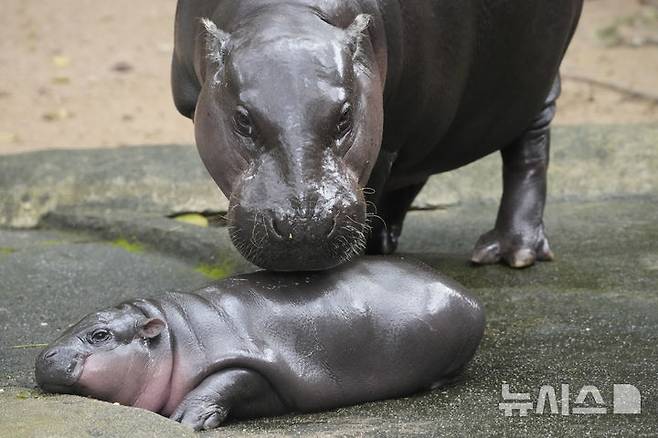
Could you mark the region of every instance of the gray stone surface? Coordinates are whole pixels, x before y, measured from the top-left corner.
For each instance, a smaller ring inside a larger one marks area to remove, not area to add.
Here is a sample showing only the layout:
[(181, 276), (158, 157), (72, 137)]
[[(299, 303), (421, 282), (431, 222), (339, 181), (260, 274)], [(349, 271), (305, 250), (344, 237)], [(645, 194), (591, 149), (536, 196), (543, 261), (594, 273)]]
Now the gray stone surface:
[(194, 437), (195, 433), (183, 426), (158, 415), (144, 410), (112, 405), (103, 402), (78, 397), (45, 395), (37, 391), (14, 388), (5, 388), (0, 394), (0, 436), (8, 438), (27, 437), (39, 438), (44, 437), (97, 437), (101, 438), (136, 437)]
[[(405, 399), (374, 403), (315, 415), (288, 416), (227, 425), (216, 436), (315, 434), (338, 436), (439, 434), (488, 436), (502, 431), (515, 435), (650, 435), (656, 431), (658, 340), (658, 253), (654, 247), (658, 237), (658, 204), (655, 198), (642, 197), (625, 200), (552, 204), (546, 218), (558, 260), (516, 272), (502, 266), (474, 268), (466, 260), (475, 237), (489, 227), (496, 205), (456, 207), (434, 212), (411, 212), (400, 250), (425, 261), (464, 284), (484, 302), (488, 317), (487, 331), (480, 352), (459, 385)], [(56, 413), (68, 410), (72, 402), (85, 418), (93, 418), (98, 408), (97, 402), (73, 397), (52, 397), (30, 392), (28, 399), (16, 397), (16, 387), (33, 388), (32, 363), (38, 349), (12, 347), (46, 342), (85, 312), (136, 295), (153, 295), (167, 289), (191, 289), (208, 282), (192, 265), (148, 251), (134, 252), (86, 236), (45, 230), (29, 232), (1, 231), (0, 246), (15, 249), (0, 262), (0, 297), (7, 310), (3, 314), (0, 385), (7, 391), (0, 395), (0, 410), (10, 417), (11, 431), (46, 431), (43, 421), (20, 414), (29, 408), (38, 409), (53, 430), (78, 432), (83, 429), (66, 429), (67, 416), (59, 420)], [(542, 385), (554, 385), (559, 390), (562, 383), (570, 383), (572, 405), (582, 385), (595, 385), (601, 392), (607, 407), (611, 407), (613, 384), (626, 382), (637, 386), (643, 394), (643, 412), (640, 416), (608, 415), (584, 416), (538, 415), (506, 418), (499, 409), (502, 383), (510, 383), (513, 391), (536, 394)], [(116, 417), (119, 425), (132, 424), (135, 430), (150, 430), (155, 418), (145, 414), (126, 415), (126, 408), (105, 404), (102, 410), (104, 418)], [(180, 430), (164, 422), (158, 436), (179, 436)], [(109, 436), (120, 436), (120, 429), (102, 429)]]
[[(0, 226), (29, 227), (36, 225), (43, 215), (58, 208), (73, 206), (98, 208), (105, 207), (155, 213), (165, 216), (183, 212), (227, 211), (227, 201), (208, 176), (193, 146), (159, 146), (122, 148), (113, 150), (53, 151), (1, 157), (0, 165)], [(614, 126), (595, 126), (555, 128), (550, 175), (550, 198), (555, 199), (588, 199), (629, 194), (650, 194), (658, 185), (658, 125), (640, 125), (632, 127)], [(500, 198), (501, 182), (500, 160), (497, 153), (457, 171), (433, 177), (414, 205), (418, 208), (432, 208), (463, 203), (496, 201)]]
[[(488, 321), (482, 348), (460, 382), (450, 387), (404, 399), (384, 401), (310, 415), (292, 415), (231, 424), (206, 436), (315, 435), (331, 436), (492, 435), (525, 436), (656, 436), (658, 429), (658, 201), (657, 127), (572, 128), (559, 130), (551, 173), (551, 198), (546, 215), (548, 231), (557, 260), (517, 272), (502, 266), (472, 267), (467, 260), (476, 238), (494, 224), (500, 177), (496, 156), (453, 174), (440, 176), (445, 193), (431, 192), (441, 185), (433, 181), (417, 205), (443, 208), (410, 213), (399, 250), (423, 260), (465, 285), (485, 303)], [(21, 220), (3, 223), (23, 226), (39, 217), (40, 228), (27, 230), (0, 228), (0, 437), (43, 436), (188, 436), (191, 432), (153, 413), (72, 396), (47, 396), (34, 388), (33, 361), (40, 347), (87, 312), (137, 296), (157, 295), (166, 290), (192, 290), (230, 273), (254, 269), (232, 249), (225, 228), (203, 228), (178, 222), (165, 217), (214, 194), (190, 198), (193, 184), (206, 176), (192, 165), (165, 164), (164, 154), (146, 149), (88, 153), (86, 171), (77, 170), (78, 152), (52, 161), (50, 190), (35, 177), (25, 178), (22, 186), (4, 172), (12, 166), (0, 159), (0, 210)], [(642, 415), (537, 415), (505, 417), (500, 409), (502, 383), (509, 383), (513, 392), (529, 392), (535, 403), (541, 385), (553, 385), (560, 399), (561, 384), (569, 384), (571, 409), (583, 384), (599, 388), (605, 405), (611, 412), (613, 384), (634, 384), (642, 393)], [(31, 209), (15, 208), (21, 197), (5, 196), (20, 187), (31, 193), (46, 192), (52, 202), (30, 195)], [(43, 154), (9, 157), (10, 164), (48, 168)], [(79, 187), (94, 178), (94, 165), (99, 168), (97, 189)], [(130, 164), (141, 159), (145, 176), (140, 176)], [(114, 176), (104, 168), (108, 160), (117, 163)], [(177, 180), (190, 174), (190, 187)], [(185, 150), (176, 160), (182, 161), (194, 150)], [(58, 175), (69, 186), (56, 184)], [(174, 154), (183, 149), (161, 149)], [(220, 208), (209, 204), (199, 210)]]
[(209, 177), (194, 147), (190, 146), (159, 146), (77, 151), (48, 151), (0, 157), (0, 226), (31, 227), (37, 224), (41, 216), (59, 207), (76, 206), (122, 208), (145, 212), (157, 212), (163, 215), (188, 211), (225, 210), (226, 200)]

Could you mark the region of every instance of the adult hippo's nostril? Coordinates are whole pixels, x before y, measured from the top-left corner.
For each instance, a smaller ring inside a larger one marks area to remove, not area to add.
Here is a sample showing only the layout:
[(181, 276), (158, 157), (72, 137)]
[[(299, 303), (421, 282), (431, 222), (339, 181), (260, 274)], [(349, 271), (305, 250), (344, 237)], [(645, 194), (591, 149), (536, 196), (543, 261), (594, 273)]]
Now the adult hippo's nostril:
[(330, 216), (325, 218), (311, 217), (309, 218), (301, 216), (296, 217), (292, 216), (287, 216), (279, 217), (274, 215), (271, 222), (272, 228), (277, 237), (291, 241), (299, 241), (299, 240), (312, 242), (328, 238), (332, 235), (336, 228), (336, 221), (334, 217)]
[(54, 350), (54, 349), (45, 352), (43, 357), (46, 359), (52, 358), (53, 357), (57, 355), (57, 350)]
[(276, 236), (282, 239), (292, 239), (292, 235), (293, 229), (291, 221), (286, 217), (279, 217), (275, 214), (272, 215), (271, 222), (272, 228)]

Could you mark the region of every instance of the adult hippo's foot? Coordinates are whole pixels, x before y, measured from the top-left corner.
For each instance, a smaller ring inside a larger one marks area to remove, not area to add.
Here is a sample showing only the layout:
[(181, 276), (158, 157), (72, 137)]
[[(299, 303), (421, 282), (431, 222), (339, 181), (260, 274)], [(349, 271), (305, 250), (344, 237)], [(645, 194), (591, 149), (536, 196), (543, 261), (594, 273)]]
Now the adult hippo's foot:
[(481, 236), (474, 249), (471, 260), (478, 264), (492, 264), (502, 261), (514, 268), (523, 268), (531, 265), (538, 261), (551, 261), (554, 257), (545, 234), (543, 216), (546, 197), (550, 142), (550, 125), (555, 114), (555, 102), (560, 93), (560, 81), (558, 76), (547, 98), (545, 106), (526, 133), (501, 151), (503, 162), (503, 195), (494, 229)]
[(477, 264), (493, 264), (502, 261), (514, 268), (522, 268), (527, 267), (535, 263), (535, 261), (552, 261), (554, 257), (544, 232), (543, 224), (530, 235), (514, 234), (505, 232), (501, 232), (495, 229), (488, 232), (481, 236), (476, 245), (471, 260)]

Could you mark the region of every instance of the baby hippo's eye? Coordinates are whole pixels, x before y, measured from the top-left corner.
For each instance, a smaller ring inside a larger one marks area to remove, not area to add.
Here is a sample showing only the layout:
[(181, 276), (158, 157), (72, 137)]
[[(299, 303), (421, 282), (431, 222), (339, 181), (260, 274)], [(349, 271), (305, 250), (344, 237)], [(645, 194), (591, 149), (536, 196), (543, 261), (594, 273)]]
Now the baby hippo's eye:
[(243, 136), (249, 138), (253, 136), (254, 132), (254, 128), (249, 114), (246, 109), (242, 108), (238, 108), (234, 115), (234, 121), (235, 129), (237, 133)]
[(352, 127), (352, 106), (348, 103), (346, 103), (343, 108), (341, 114), (337, 127), (337, 137), (339, 140), (343, 138), (351, 131)]
[(90, 343), (95, 344), (97, 344), (105, 342), (111, 338), (111, 332), (105, 329), (97, 329), (88, 335), (88, 339)]

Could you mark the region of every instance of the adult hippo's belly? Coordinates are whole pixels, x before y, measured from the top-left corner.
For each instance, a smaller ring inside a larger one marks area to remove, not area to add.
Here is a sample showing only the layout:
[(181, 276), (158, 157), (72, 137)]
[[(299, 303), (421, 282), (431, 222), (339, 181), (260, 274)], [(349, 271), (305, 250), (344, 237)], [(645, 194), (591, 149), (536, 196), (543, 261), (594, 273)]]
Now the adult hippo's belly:
[(156, 299), (140, 299), (91, 314), (65, 332), (36, 358), (36, 380), (44, 390), (84, 395), (158, 412), (199, 429), (215, 428), (228, 418), (247, 418), (275, 415), (293, 411), (308, 412), (405, 395), (450, 383), (473, 357), (484, 332), (484, 309), (463, 288), (420, 263), (393, 257), (363, 258), (332, 270), (312, 273), (283, 273), (261, 272), (233, 277), (191, 294), (172, 293)]
[(559, 67), (581, 14), (582, 0), (454, 0), (380, 1), (260, 0), (185, 0), (178, 3), (172, 77), (175, 102), (180, 112), (194, 120), (197, 146), (208, 171), (230, 201), (228, 218), (233, 242), (244, 256), (259, 266), (274, 270), (322, 270), (338, 265), (367, 249), (368, 253), (391, 253), (396, 249), (406, 212), (430, 175), (458, 168), (500, 149), (503, 159), (504, 192), (495, 228), (481, 236), (471, 258), (476, 263), (504, 262), (516, 268), (552, 258), (543, 223), (551, 123), (559, 93)]

